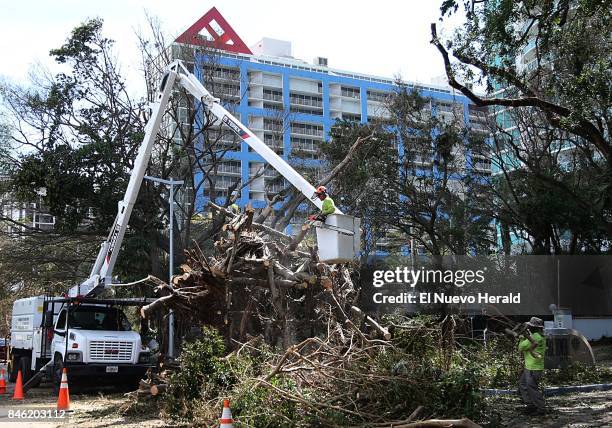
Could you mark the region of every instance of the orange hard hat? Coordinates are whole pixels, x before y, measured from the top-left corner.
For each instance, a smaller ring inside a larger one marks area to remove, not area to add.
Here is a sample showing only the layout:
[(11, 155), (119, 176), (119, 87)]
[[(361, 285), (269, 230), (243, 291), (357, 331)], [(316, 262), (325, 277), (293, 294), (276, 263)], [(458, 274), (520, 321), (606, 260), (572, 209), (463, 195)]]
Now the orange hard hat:
[(327, 192), (327, 190), (325, 186), (318, 186), (316, 189), (315, 193), (318, 194), (326, 194)]

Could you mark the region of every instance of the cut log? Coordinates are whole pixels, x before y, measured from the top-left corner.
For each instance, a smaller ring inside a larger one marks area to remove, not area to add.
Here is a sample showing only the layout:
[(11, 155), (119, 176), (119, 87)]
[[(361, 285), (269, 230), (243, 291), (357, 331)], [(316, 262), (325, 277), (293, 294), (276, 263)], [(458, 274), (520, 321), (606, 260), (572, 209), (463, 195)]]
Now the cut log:
[(369, 324), (373, 327), (383, 336), (385, 340), (389, 340), (391, 339), (391, 335), (389, 331), (387, 329), (383, 327), (376, 321), (371, 317), (366, 315), (366, 319)]
[[(433, 419), (421, 421), (414, 422), (405, 424), (393, 424), (392, 427), (395, 428), (483, 428), (466, 417), (461, 419)], [(391, 425), (388, 427), (391, 428)]]
[(167, 389), (167, 384), (159, 384), (155, 385), (152, 385), (150, 388), (150, 393), (152, 396), (156, 396), (160, 394), (165, 392)]
[(290, 251), (294, 251), (303, 240), (306, 236), (310, 228), (310, 224), (303, 224), (301, 227), (300, 231), (291, 241), (288, 247), (289, 252)]

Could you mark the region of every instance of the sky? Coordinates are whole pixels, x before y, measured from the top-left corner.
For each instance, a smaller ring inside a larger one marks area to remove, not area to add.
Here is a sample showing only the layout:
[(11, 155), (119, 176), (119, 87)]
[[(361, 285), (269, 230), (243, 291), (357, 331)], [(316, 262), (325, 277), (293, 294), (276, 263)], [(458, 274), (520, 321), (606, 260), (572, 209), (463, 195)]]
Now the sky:
[(13, 1), (3, 0), (0, 18), (0, 51), (4, 55), (0, 65), (0, 77), (19, 82), (25, 81), (29, 71), (36, 63), (53, 69), (53, 64), (48, 55), (49, 50), (61, 46), (75, 26), (90, 18), (99, 17), (104, 19), (104, 35), (116, 41), (116, 54), (129, 83), (138, 78), (139, 58), (135, 32), (146, 30), (146, 13), (159, 19), (169, 40), (179, 35), (211, 8), (215, 6), (249, 47), (264, 37), (268, 37), (291, 41), (294, 57), (310, 61), (317, 56), (328, 57), (330, 67), (350, 71), (389, 77), (401, 75), (402, 79), (429, 83), (432, 77), (444, 74), (442, 59), (430, 42), (429, 25), (438, 19), (441, 0), (385, 0), (367, 1), (323, 0), (293, 1), (250, 0), (201, 1), (185, 0), (112, 0), (97, 1), (75, 0), (31, 0)]

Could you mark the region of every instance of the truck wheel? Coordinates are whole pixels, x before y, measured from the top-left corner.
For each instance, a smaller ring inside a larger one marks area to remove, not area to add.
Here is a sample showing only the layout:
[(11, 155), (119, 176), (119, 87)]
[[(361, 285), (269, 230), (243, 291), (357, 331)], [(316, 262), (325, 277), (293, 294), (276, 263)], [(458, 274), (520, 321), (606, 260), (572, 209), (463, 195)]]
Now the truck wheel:
[(139, 388), (139, 384), (142, 377), (143, 376), (133, 376), (125, 379), (125, 383), (124, 381), (123, 386), (129, 392), (138, 390)]
[(32, 373), (31, 368), (31, 359), (28, 357), (21, 357), (20, 362), (19, 366), (22, 374), (22, 380), (23, 384), (27, 383), (31, 377)]
[(54, 363), (52, 369), (52, 383), (55, 395), (59, 392), (60, 387), (63, 368), (63, 361), (61, 355), (56, 354), (54, 358)]
[(9, 382), (15, 383), (17, 379), (19, 365), (20, 361), (19, 362), (20, 359), (14, 355), (13, 355), (9, 363), (8, 371), (9, 375)]

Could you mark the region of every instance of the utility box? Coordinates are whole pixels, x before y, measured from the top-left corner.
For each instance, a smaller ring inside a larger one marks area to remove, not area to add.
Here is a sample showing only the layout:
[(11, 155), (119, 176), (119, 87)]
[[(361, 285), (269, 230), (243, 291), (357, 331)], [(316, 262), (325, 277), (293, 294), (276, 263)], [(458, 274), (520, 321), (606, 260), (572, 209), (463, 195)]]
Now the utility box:
[(573, 329), (573, 321), (571, 309), (563, 308), (560, 308), (553, 310), (554, 324), (554, 328), (558, 328)]
[(360, 239), (361, 235), (360, 224), (360, 219), (352, 216), (341, 214), (333, 214), (328, 216), (324, 227), (317, 227), (316, 231), (319, 254), (319, 258), (321, 262), (330, 263), (341, 263), (353, 261), (358, 257), (360, 249)]
[(589, 342), (581, 333), (576, 330), (567, 328), (554, 328), (549, 330), (545, 329), (544, 332), (546, 339), (546, 343), (545, 368), (549, 369), (565, 367), (576, 362), (587, 365), (595, 365), (595, 358)]

